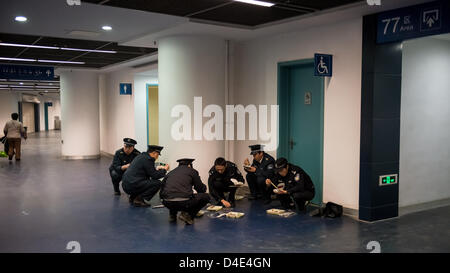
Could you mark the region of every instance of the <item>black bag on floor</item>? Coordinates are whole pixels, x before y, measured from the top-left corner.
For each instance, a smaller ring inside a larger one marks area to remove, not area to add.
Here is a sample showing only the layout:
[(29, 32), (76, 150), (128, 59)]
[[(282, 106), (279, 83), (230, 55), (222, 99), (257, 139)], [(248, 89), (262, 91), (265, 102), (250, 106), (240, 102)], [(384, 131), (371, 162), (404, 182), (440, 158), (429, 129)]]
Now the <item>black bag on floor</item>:
[(343, 207), (340, 205), (336, 204), (332, 202), (328, 202), (325, 207), (322, 207), (311, 212), (310, 215), (311, 216), (316, 216), (333, 218), (337, 218), (343, 215)]

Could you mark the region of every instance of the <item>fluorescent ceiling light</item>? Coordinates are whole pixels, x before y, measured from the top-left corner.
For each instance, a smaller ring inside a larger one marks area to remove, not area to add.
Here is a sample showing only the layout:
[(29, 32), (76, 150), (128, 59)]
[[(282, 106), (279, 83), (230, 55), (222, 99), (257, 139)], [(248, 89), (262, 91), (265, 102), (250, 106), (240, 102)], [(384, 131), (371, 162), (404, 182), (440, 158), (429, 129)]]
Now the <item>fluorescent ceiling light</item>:
[(20, 61), (35, 62), (52, 63), (72, 64), (85, 64), (85, 62), (81, 62), (65, 61), (48, 60), (34, 59), (30, 59), (14, 58), (0, 57), (0, 60), (15, 61)]
[(33, 48), (48, 49), (56, 49), (72, 51), (92, 52), (99, 53), (117, 53), (116, 51), (100, 50), (83, 49), (71, 48), (65, 48), (49, 46), (29, 45), (24, 44), (6, 43), (0, 43), (0, 46), (4, 46), (21, 47)]
[(27, 20), (27, 18), (23, 16), (16, 16), (15, 19), (16, 21), (21, 22), (26, 22)]
[(67, 61), (63, 61), (47, 60), (43, 60), (39, 59), (36, 61), (40, 62), (49, 63), (56, 63), (71, 64), (85, 64), (85, 62), (79, 62)]
[(235, 0), (233, 1), (241, 2), (249, 4), (257, 5), (266, 7), (270, 7), (276, 4), (272, 3), (266, 2), (263, 1), (251, 0)]
[(91, 52), (100, 53), (117, 53), (116, 51), (100, 50), (93, 50), (85, 49), (69, 48), (58, 48), (62, 50), (75, 51)]
[(15, 61), (21, 61), (34, 62), (37, 60), (33, 59), (29, 59), (15, 58), (0, 57), (0, 60)]
[(51, 49), (58, 49), (58, 47), (44, 46), (30, 45), (22, 44), (6, 43), (0, 43), (1, 46), (5, 46), (22, 47), (34, 48)]
[(108, 31), (112, 30), (112, 27), (110, 26), (103, 26), (102, 29)]

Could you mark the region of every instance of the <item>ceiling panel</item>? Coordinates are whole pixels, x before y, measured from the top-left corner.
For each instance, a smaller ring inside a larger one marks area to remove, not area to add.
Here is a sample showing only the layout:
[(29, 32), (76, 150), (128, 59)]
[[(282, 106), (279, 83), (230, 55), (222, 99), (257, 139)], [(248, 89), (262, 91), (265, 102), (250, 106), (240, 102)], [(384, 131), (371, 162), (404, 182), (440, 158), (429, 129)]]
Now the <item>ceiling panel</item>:
[[(85, 49), (90, 49), (113, 50), (118, 52), (114, 54), (63, 50), (16, 47), (4, 46), (0, 46), (0, 57), (49, 60), (85, 62), (85, 64), (51, 64), (50, 66), (62, 67), (69, 66), (92, 68), (100, 68), (117, 63), (134, 59), (138, 57), (156, 52), (158, 49), (150, 48), (145, 48), (124, 46), (120, 46), (116, 43), (111, 42), (83, 40), (46, 37), (22, 35), (16, 35), (0, 33), (0, 41), (7, 43), (62, 47)], [(29, 65), (31, 64), (48, 66), (49, 63), (28, 62), (14, 61), (0, 61), (3, 63), (12, 63)]]

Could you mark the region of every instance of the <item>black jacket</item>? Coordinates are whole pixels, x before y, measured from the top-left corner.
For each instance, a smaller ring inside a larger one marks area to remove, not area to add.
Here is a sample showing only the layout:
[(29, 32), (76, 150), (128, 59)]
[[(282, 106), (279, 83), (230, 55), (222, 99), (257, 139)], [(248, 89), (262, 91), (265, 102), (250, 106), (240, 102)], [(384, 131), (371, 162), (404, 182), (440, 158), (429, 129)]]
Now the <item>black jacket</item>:
[(256, 171), (254, 174), (257, 176), (261, 176), (267, 179), (267, 178), (271, 179), (274, 177), (275, 173), (274, 168), (275, 162), (274, 158), (270, 155), (264, 152), (263, 159), (262, 157), (261, 163), (254, 160), (251, 166), (256, 167)]
[(133, 160), (128, 168), (125, 172), (122, 178), (122, 183), (132, 185), (146, 180), (153, 179), (159, 179), (165, 176), (166, 169), (156, 170), (155, 165), (155, 160), (146, 152), (144, 152), (139, 155)]
[(124, 171), (121, 170), (121, 167), (130, 163), (141, 153), (136, 149), (134, 149), (132, 153), (128, 155), (124, 152), (123, 148), (122, 148), (116, 151), (114, 156), (113, 161), (109, 169), (111, 172), (111, 170), (115, 170), (118, 174), (122, 174)]
[(205, 184), (201, 180), (198, 171), (185, 165), (181, 165), (176, 168), (168, 173), (166, 177), (163, 180), (160, 192), (160, 197), (163, 199), (186, 198), (191, 198), (193, 195), (193, 187), (199, 193), (205, 193), (207, 188)]
[(304, 170), (297, 166), (290, 164), (288, 166), (288, 171), (287, 176), (283, 177), (277, 173), (272, 181), (276, 185), (281, 184), (279, 183), (284, 183), (285, 185), (284, 189), (290, 194), (297, 192), (302, 192), (307, 191), (315, 193), (315, 188), (313, 183), (310, 177)]
[(218, 173), (215, 168), (215, 166), (212, 167), (209, 172), (208, 184), (210, 193), (215, 199), (220, 200), (220, 198), (217, 194), (213, 189), (213, 183), (214, 181), (218, 181), (224, 185), (222, 186), (230, 186), (234, 184), (231, 181), (233, 178), (240, 182), (245, 183), (245, 181), (241, 173), (235, 164), (227, 160), (226, 164), (226, 168), (223, 174)]

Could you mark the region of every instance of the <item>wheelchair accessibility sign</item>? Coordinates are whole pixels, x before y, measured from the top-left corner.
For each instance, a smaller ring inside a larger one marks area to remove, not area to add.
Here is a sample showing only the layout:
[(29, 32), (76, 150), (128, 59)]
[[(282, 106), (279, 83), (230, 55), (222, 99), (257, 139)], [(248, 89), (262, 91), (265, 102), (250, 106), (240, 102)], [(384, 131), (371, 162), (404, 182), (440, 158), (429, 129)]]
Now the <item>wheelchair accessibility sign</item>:
[(332, 76), (332, 55), (324, 54), (315, 54), (315, 76), (330, 77)]

